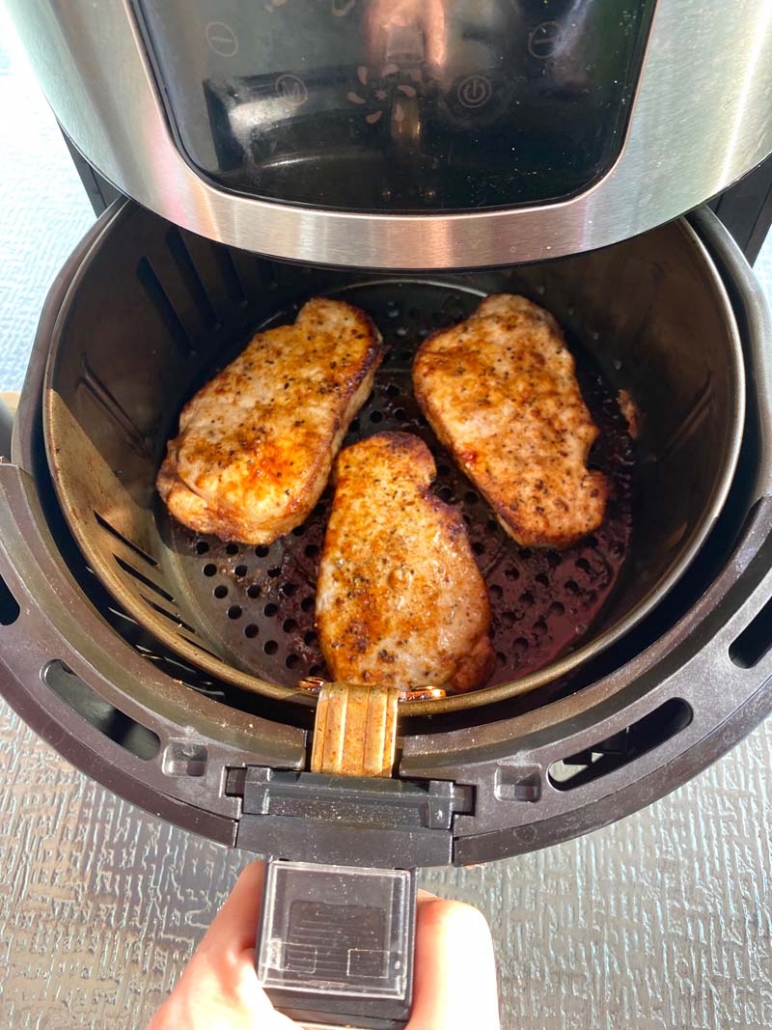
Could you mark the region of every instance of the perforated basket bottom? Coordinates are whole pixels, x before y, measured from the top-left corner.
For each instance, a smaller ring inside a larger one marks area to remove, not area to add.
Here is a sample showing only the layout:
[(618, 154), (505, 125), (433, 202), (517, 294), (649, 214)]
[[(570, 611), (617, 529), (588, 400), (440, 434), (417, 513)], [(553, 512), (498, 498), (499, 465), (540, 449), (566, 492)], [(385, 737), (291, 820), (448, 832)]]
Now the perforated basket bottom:
[[(610, 389), (586, 354), (571, 340), (583, 393), (602, 434), (592, 454), (592, 464), (608, 473), (612, 486), (606, 520), (598, 532), (563, 552), (522, 549), (503, 532), (488, 506), (438, 443), (413, 397), (410, 370), (415, 349), (430, 332), (468, 317), (484, 294), (447, 284), (395, 281), (354, 284), (334, 293), (369, 312), (380, 329), (389, 348), (372, 393), (348, 432), (344, 446), (380, 431), (400, 429), (415, 433), (427, 442), (437, 462), (436, 493), (445, 501), (460, 508), (467, 524), (472, 548), (488, 587), (493, 613), (492, 634), (498, 663), (488, 685), (511, 681), (542, 669), (585, 639), (613, 591), (628, 553), (631, 530), (632, 446), (626, 425)], [(247, 547), (192, 533), (170, 517), (158, 502), (159, 531), (183, 560), (177, 566), (185, 581), (177, 585), (197, 608), (214, 649), (243, 670), (280, 684), (292, 685), (305, 676), (328, 676), (314, 625), (315, 587), (332, 492), (329, 487), (307, 522), (269, 547)], [(279, 310), (262, 328), (294, 321), (299, 305)]]

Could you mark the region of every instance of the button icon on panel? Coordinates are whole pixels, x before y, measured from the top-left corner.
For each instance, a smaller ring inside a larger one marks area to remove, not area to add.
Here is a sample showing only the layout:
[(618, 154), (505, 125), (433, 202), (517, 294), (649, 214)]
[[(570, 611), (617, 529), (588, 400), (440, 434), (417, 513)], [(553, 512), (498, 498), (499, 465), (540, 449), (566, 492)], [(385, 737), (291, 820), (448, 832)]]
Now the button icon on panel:
[(275, 87), (277, 95), (288, 102), (291, 106), (299, 107), (306, 103), (308, 99), (308, 91), (304, 82), (297, 76), (290, 74), (282, 74), (277, 79), (275, 83)]
[(528, 38), (528, 50), (532, 57), (541, 60), (546, 60), (553, 56), (557, 48), (561, 30), (560, 24), (553, 21), (545, 21), (531, 31)]
[(206, 25), (205, 32), (206, 40), (211, 50), (220, 56), (228, 58), (235, 56), (238, 51), (238, 39), (232, 28), (226, 23), (214, 21)]
[(480, 108), (489, 102), (493, 93), (493, 89), (490, 79), (480, 74), (475, 74), (465, 78), (458, 84), (456, 93), (459, 103), (464, 107), (470, 109)]

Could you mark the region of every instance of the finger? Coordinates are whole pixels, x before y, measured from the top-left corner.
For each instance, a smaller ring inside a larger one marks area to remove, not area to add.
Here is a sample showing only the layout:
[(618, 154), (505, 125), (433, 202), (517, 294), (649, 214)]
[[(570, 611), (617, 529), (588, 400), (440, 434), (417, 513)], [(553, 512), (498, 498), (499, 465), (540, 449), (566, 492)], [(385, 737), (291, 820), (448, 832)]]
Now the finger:
[(485, 919), (478, 910), (457, 902), (419, 898), (416, 939), (414, 1004), (407, 1030), (478, 1030), (499, 1030), (498, 1002), (495, 961), (490, 930)]
[(264, 863), (254, 862), (242, 871), (230, 896), (213, 921), (172, 994), (156, 1015), (147, 1030), (169, 1030), (184, 1027), (188, 1030), (212, 1030), (216, 1027), (238, 1030), (297, 1030), (297, 1024), (276, 1012), (258, 982), (255, 967), (255, 946), (264, 880)]
[(180, 982), (180, 986), (204, 999), (221, 996), (245, 1007), (256, 1006), (259, 1012), (266, 1013), (273, 1008), (259, 985), (254, 967), (254, 953), (262, 896), (264, 877), (264, 862), (253, 862), (242, 871), (230, 895), (213, 921), (190, 961)]
[(242, 951), (247, 948), (254, 948), (257, 934), (262, 899), (265, 869), (264, 862), (253, 862), (246, 866), (239, 876), (231, 894), (211, 924), (199, 946), (199, 951), (217, 950), (227, 947), (236, 951)]

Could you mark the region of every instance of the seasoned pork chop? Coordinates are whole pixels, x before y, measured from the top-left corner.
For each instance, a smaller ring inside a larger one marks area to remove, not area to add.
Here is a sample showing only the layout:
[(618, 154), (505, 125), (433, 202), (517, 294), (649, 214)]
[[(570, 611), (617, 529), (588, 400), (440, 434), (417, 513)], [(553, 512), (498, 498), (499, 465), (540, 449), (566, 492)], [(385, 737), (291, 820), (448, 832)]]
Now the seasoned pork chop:
[(345, 302), (316, 298), (305, 303), (294, 324), (258, 333), (239, 357), (202, 388), (185, 407), (180, 418), (180, 435), (171, 441), (156, 484), (171, 513), (184, 524), (201, 533), (212, 533), (224, 540), (267, 545), (306, 520), (327, 483), (333, 461), (349, 425), (371, 390), (375, 374), (383, 356), (381, 336), (367, 315)]
[(552, 315), (521, 296), (492, 294), (467, 321), (428, 337), (417, 353), (413, 370), (414, 394), (436, 434), (492, 506), (503, 528), (522, 546), (565, 548), (597, 528), (603, 520), (609, 490), (604, 474), (586, 468), (587, 455), (599, 432), (582, 398), (575, 374), (575, 362)]
[(344, 449), (337, 459), (334, 473), (335, 497), (325, 539), (317, 588), (316, 617), (322, 651), (335, 681), (407, 688), (430, 685), (463, 691), (481, 686), (492, 671), (494, 655), (489, 637), (491, 614), (486, 587), (474, 561), (461, 515), (430, 492), (429, 487), (437, 469), (426, 445), (414, 435), (397, 432), (378, 434)]

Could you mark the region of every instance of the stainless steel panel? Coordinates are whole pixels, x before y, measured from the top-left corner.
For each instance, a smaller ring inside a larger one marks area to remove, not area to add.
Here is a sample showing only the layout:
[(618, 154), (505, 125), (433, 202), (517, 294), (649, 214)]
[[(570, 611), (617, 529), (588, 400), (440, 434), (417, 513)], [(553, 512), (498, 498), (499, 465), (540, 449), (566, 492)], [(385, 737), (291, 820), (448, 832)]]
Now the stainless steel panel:
[(46, 3), (8, 0), (8, 5), (45, 92), (59, 120), (76, 145), (109, 180), (143, 204), (188, 229), (235, 246), (308, 263), (406, 269), (470, 267), (530, 261), (595, 248), (641, 232), (685, 212), (716, 193), (761, 161), (772, 149), (772, 121), (769, 98), (772, 88), (772, 2), (738, 0), (729, 7), (723, 0), (659, 0), (624, 151), (614, 168), (595, 188), (570, 201), (545, 207), (443, 216), (368, 216), (267, 203), (218, 191), (194, 173), (174, 144), (128, 0), (50, 0)]

